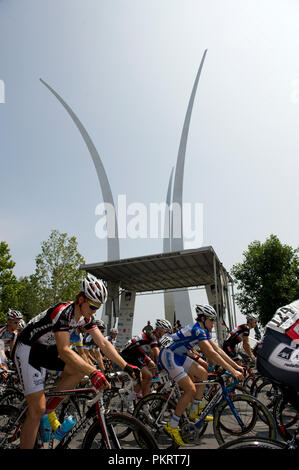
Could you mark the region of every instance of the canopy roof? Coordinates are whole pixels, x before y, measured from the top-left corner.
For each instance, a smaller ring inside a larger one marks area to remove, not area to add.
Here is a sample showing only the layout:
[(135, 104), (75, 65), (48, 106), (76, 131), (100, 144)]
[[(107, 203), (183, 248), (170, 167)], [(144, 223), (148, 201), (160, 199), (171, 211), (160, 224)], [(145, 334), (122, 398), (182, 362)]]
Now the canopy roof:
[(138, 292), (157, 291), (168, 289), (174, 289), (201, 286), (212, 284), (215, 282), (215, 267), (218, 273), (220, 265), (224, 272), (228, 277), (229, 282), (232, 282), (232, 278), (222, 265), (211, 246), (197, 249), (186, 250), (118, 260), (91, 264), (81, 265), (80, 269), (84, 270), (105, 281), (110, 281), (119, 284), (121, 288)]

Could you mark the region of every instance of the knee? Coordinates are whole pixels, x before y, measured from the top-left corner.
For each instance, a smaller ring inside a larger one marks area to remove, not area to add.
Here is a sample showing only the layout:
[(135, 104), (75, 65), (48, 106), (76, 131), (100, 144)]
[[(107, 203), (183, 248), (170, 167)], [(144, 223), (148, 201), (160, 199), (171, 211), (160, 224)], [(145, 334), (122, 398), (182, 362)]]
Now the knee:
[(29, 406), (28, 404), (27, 416), (28, 416), (33, 420), (37, 422), (41, 420), (42, 416), (45, 414), (46, 410), (46, 405), (36, 404), (30, 404)]

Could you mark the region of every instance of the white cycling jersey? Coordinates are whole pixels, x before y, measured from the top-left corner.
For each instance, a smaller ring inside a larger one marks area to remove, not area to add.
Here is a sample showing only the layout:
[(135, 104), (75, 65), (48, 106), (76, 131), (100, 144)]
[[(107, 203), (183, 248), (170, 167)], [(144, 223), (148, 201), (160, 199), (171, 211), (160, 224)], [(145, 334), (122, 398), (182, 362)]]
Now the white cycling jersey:
[(299, 299), (287, 305), (279, 308), (275, 313), (274, 317), (267, 323), (266, 328), (272, 329), (281, 333), (286, 334), (294, 340), (299, 338)]

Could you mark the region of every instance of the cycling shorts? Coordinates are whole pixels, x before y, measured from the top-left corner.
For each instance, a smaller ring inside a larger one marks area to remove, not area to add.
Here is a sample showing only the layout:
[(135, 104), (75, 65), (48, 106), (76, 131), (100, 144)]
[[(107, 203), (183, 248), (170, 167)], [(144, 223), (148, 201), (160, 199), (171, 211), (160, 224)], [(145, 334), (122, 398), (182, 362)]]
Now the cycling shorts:
[(159, 361), (162, 367), (167, 371), (170, 376), (174, 381), (178, 382), (182, 379), (187, 376), (191, 365), (195, 363), (191, 357), (183, 355), (179, 355), (167, 348), (162, 348), (159, 355)]
[(17, 343), (14, 349), (14, 360), (21, 382), (24, 394), (27, 395), (41, 391), (44, 389), (45, 378), (47, 370), (63, 371), (65, 364), (58, 356), (58, 352), (56, 346), (46, 347), (37, 342), (31, 346), (18, 342)]

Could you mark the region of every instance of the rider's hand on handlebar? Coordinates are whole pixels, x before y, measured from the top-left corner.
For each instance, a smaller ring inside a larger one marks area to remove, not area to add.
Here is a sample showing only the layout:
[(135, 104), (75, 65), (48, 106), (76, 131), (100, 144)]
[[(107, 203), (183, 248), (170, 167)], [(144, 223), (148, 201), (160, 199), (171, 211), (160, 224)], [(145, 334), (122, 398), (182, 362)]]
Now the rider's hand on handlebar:
[(244, 380), (244, 376), (242, 371), (241, 373), (239, 370), (234, 370), (233, 374), (232, 374), (238, 381), (242, 382)]
[(131, 377), (136, 380), (139, 379), (140, 375), (140, 369), (136, 366), (128, 364), (127, 364), (124, 369), (124, 371), (128, 373), (130, 376)]
[(91, 375), (90, 373), (89, 379), (90, 379), (92, 384), (96, 389), (100, 390), (103, 388), (111, 388), (111, 387), (103, 373), (97, 370), (95, 370)]

